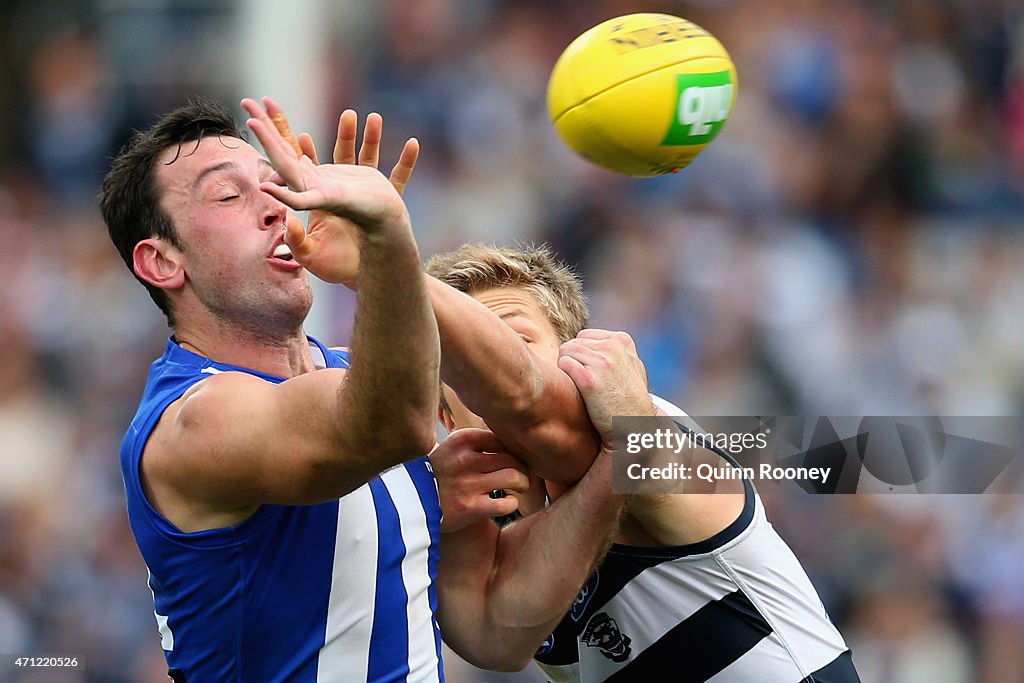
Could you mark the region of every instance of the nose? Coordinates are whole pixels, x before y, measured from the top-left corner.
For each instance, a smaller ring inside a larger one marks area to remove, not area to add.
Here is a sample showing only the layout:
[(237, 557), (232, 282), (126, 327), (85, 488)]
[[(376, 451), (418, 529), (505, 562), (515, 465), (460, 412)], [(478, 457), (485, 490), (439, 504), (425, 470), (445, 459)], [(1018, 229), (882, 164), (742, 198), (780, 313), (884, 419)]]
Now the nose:
[(266, 205), (263, 211), (261, 223), (263, 229), (283, 228), (286, 223), (288, 210), (287, 206), (267, 194)]

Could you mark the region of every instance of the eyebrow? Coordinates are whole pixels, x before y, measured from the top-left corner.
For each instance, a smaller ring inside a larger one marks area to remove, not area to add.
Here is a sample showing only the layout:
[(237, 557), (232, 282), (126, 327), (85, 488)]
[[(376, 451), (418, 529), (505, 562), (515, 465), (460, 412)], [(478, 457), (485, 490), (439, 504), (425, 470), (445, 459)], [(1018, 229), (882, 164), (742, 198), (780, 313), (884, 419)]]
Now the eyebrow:
[(513, 309), (503, 313), (498, 316), (501, 320), (506, 321), (511, 318), (518, 317), (528, 318), (528, 317), (525, 311), (520, 309)]
[[(215, 173), (232, 170), (237, 170), (239, 167), (237, 163), (233, 161), (225, 161), (205, 169), (197, 176), (193, 184), (193, 188), (197, 187), (209, 176)], [(263, 170), (273, 172), (272, 164), (266, 158), (261, 158), (257, 161)]]

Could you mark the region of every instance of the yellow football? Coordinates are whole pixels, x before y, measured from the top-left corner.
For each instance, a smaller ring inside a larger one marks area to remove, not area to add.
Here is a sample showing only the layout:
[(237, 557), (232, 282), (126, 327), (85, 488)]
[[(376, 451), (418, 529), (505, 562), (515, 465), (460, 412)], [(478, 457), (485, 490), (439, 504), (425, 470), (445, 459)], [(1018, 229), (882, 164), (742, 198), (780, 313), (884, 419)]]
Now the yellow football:
[(610, 19), (583, 33), (566, 48), (554, 67), (548, 85), (547, 101), (549, 114), (559, 135), (571, 149), (600, 166), (631, 176), (652, 176), (676, 171), (688, 165), (719, 133), (732, 111), (737, 91), (737, 77), (734, 64), (722, 44), (707, 31), (684, 19), (667, 14), (641, 13)]

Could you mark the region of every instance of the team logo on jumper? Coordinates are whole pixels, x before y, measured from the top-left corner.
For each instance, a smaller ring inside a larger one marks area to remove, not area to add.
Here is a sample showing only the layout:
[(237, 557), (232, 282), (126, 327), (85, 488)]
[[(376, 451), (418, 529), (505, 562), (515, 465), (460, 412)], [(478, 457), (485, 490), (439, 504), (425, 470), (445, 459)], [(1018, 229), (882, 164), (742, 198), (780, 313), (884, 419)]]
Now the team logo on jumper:
[(551, 652), (554, 646), (554, 635), (552, 632), (538, 648), (534, 656), (536, 657), (545, 655)]
[(593, 575), (581, 589), (570, 609), (570, 616), (573, 622), (578, 622), (583, 617), (588, 605), (596, 591), (599, 581), (599, 570), (595, 570)]
[(620, 631), (616, 622), (606, 613), (601, 612), (595, 615), (587, 625), (581, 637), (582, 642), (590, 647), (597, 647), (605, 657), (617, 663), (625, 662), (631, 653), (630, 643), (631, 639)]

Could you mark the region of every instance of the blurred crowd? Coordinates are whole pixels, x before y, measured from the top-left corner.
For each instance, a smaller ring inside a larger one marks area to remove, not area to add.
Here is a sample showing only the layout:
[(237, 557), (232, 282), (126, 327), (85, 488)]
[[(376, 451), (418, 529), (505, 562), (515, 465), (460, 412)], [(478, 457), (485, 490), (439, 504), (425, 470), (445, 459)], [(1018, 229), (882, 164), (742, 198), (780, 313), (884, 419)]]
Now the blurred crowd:
[[(688, 2), (473, 0), (324, 1), (330, 38), (316, 67), (326, 103), (316, 124), (326, 131), (345, 106), (385, 115), (385, 161), (410, 134), (420, 138), (424, 154), (406, 196), (423, 256), (469, 241), (547, 241), (585, 277), (594, 326), (631, 331), (648, 366), (653, 390), (695, 415), (1015, 415), (1024, 408), (1024, 6), (1014, 0), (708, 0)], [(145, 571), (127, 526), (116, 452), (148, 371), (168, 332), (162, 317), (111, 247), (96, 205), (97, 184), (128, 133), (197, 92), (235, 104), (240, 93), (239, 56), (226, 41), (242, 0), (53, 0), (43, 3), (15, 0), (0, 7), (0, 422), (0, 653), (76, 655), (86, 664), (76, 680), (109, 683), (162, 680), (163, 664)], [(1011, 683), (1024, 680), (1024, 496), (766, 496), (770, 517), (795, 550), (851, 644), (865, 683)], [(570, 39), (603, 19), (635, 11), (663, 11), (688, 17), (721, 38), (738, 66), (739, 103), (719, 139), (686, 170), (663, 178), (631, 180), (595, 168), (572, 155), (556, 137), (544, 107), (547, 75)], [(344, 343), (350, 327), (351, 299), (328, 296), (331, 342)], [(511, 676), (477, 672), (451, 658), (450, 681), (543, 680), (534, 672)], [(284, 36), (270, 36), (266, 49), (288, 49)]]

